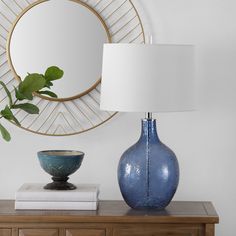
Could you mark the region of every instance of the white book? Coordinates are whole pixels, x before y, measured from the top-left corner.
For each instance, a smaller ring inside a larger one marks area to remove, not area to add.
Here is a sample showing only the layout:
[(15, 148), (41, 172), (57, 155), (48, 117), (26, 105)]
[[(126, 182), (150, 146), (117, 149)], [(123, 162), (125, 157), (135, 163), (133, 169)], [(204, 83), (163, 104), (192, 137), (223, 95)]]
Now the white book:
[(15, 209), (18, 210), (96, 210), (97, 208), (98, 202), (50, 202), (42, 201), (44, 202), (32, 201), (15, 201)]
[(46, 184), (38, 183), (24, 183), (18, 190), (15, 195), (15, 200), (18, 201), (36, 201), (41, 202), (45, 201), (52, 202), (86, 202), (96, 202), (98, 199), (99, 190), (99, 186), (98, 185), (86, 184), (79, 184), (75, 185), (77, 188), (73, 190), (47, 190), (43, 188)]

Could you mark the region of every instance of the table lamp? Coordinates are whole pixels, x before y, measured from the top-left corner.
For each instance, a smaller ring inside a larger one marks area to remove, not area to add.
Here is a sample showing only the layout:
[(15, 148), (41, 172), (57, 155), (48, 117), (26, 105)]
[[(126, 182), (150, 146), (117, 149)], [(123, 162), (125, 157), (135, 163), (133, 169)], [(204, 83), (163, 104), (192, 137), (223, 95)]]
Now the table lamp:
[(104, 44), (103, 61), (100, 108), (103, 110), (127, 112), (145, 112), (146, 116), (142, 121), (141, 135), (138, 141), (124, 152), (119, 162), (118, 171), (118, 179), (121, 192), (124, 199), (131, 208), (138, 209), (163, 209), (170, 203), (177, 189), (179, 180), (179, 167), (177, 159), (173, 151), (159, 140), (156, 129), (156, 120), (152, 118), (152, 112), (157, 112), (182, 111), (193, 110), (194, 99), (193, 93), (194, 61), (193, 57), (194, 49), (192, 45), (145, 44), (144, 44)]

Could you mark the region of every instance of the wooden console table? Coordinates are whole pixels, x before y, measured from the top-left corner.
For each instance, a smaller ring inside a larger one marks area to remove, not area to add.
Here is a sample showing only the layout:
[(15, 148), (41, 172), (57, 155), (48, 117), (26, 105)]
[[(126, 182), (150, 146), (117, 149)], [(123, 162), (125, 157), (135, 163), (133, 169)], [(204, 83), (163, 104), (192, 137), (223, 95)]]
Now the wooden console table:
[(156, 211), (152, 210), (146, 211), (138, 211), (130, 209), (123, 201), (100, 201), (98, 211), (14, 211), (14, 201), (6, 200), (0, 200), (0, 236), (168, 236), (214, 236), (214, 224), (218, 223), (219, 219), (217, 214), (213, 206), (210, 202), (173, 202), (167, 207), (165, 211)]

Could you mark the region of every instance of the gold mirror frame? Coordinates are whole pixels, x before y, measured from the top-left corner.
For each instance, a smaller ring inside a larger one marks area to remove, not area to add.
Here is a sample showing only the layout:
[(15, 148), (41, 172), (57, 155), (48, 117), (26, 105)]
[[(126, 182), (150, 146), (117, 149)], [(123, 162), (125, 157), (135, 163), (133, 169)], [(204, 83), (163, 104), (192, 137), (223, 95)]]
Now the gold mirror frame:
[[(14, 114), (21, 123), (21, 128), (34, 133), (52, 136), (60, 136), (78, 134), (92, 129), (102, 124), (114, 116), (117, 113), (102, 111), (99, 108), (100, 94), (100, 79), (95, 85), (78, 96), (74, 96), (69, 99), (52, 99), (39, 95), (34, 98), (33, 103), (40, 108), (40, 114), (36, 116), (29, 115), (23, 111), (18, 111)], [(118, 43), (145, 43), (145, 36), (143, 26), (139, 15), (134, 5), (131, 0), (67, 0), (76, 2), (86, 7), (94, 13), (102, 23), (106, 30), (108, 36), (109, 42)], [(0, 0), (0, 79), (7, 84), (7, 85), (13, 96), (14, 90), (13, 86), (16, 86), (19, 79), (15, 72), (11, 62), (9, 47), (10, 38), (15, 27), (20, 18), (35, 5), (51, 0), (12, 0), (11, 3), (7, 0)], [(7, 97), (1, 87), (0, 90), (0, 102), (6, 102)]]

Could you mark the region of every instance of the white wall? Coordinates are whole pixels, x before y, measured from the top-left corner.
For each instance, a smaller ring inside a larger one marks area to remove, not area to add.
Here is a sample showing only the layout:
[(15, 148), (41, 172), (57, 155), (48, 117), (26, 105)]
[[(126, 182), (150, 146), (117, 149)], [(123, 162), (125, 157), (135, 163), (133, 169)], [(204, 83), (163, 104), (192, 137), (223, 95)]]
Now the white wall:
[[(188, 43), (196, 45), (197, 82), (199, 107), (197, 112), (157, 114), (158, 128), (159, 135), (163, 142), (172, 148), (178, 156), (181, 172), (180, 184), (174, 200), (208, 200), (213, 202), (220, 216), (220, 223), (216, 228), (216, 236), (234, 236), (234, 213), (236, 209), (235, 199), (236, 193), (236, 173), (235, 168), (236, 144), (236, 84), (235, 80), (236, 68), (236, 2), (232, 0), (133, 0), (144, 6), (144, 11), (149, 19), (156, 42), (175, 43)], [(140, 119), (143, 114), (119, 114), (110, 121), (96, 129), (80, 135), (60, 138), (34, 135), (8, 124), (7, 125), (13, 135), (11, 143), (1, 142), (0, 149), (1, 162), (0, 169), (0, 199), (14, 198), (14, 192), (23, 182), (45, 182), (49, 181), (49, 176), (42, 171), (36, 157), (36, 151), (44, 149), (76, 149), (84, 151), (86, 155), (81, 169), (71, 177), (71, 182), (101, 183), (101, 199), (121, 199), (116, 177), (117, 164), (120, 156), (124, 150), (137, 140), (140, 130)]]

